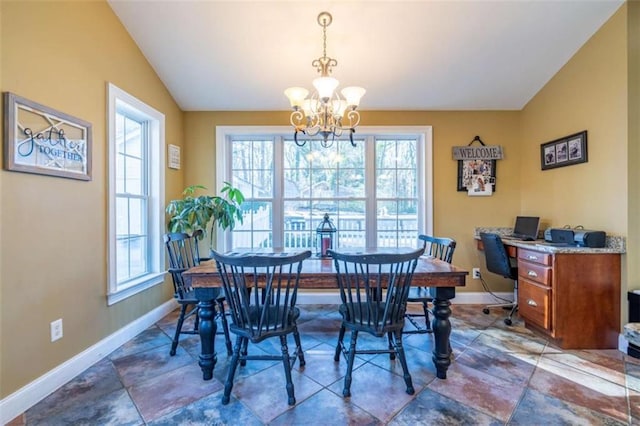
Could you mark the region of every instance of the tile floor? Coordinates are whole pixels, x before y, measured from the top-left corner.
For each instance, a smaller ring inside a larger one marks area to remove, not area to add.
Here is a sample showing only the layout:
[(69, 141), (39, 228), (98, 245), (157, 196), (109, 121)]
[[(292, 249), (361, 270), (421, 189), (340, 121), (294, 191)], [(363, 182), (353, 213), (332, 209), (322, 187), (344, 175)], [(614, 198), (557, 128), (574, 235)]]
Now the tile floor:
[[(431, 357), (432, 335), (407, 335), (404, 340), (416, 392), (412, 395), (406, 395), (399, 363), (384, 355), (359, 356), (354, 367), (352, 397), (345, 400), (341, 395), (345, 362), (333, 363), (333, 353), (340, 321), (335, 305), (301, 305), (302, 314), (299, 324), (307, 364), (302, 370), (297, 367), (293, 374), (297, 405), (288, 407), (282, 365), (274, 361), (253, 361), (238, 369), (230, 404), (222, 407), (221, 399), (228, 363), (221, 336), (217, 337), (218, 361), (212, 381), (203, 381), (197, 362), (200, 339), (196, 336), (184, 336), (174, 358), (168, 355), (177, 310), (93, 366), (13, 421), (10, 425), (236, 425), (293, 425), (297, 424), (338, 425), (414, 425), (418, 424), (477, 425), (547, 425), (551, 424), (590, 425), (640, 424), (640, 362), (616, 350), (562, 351), (525, 329), (517, 318), (511, 328), (502, 323), (504, 312), (499, 310), (484, 316), (479, 305), (453, 305), (451, 338), (454, 358), (446, 380), (436, 379)], [(250, 345), (250, 351), (277, 351), (280, 343), (268, 341), (256, 346)], [(363, 335), (358, 344), (372, 345), (380, 343)]]

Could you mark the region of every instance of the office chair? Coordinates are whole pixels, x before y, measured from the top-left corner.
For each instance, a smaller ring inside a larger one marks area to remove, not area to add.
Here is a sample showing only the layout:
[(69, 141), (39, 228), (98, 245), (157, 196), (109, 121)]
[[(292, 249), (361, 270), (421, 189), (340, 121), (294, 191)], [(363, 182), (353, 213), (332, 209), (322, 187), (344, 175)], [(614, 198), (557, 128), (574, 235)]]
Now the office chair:
[[(356, 354), (371, 354), (388, 353), (391, 359), (399, 358), (403, 373), (407, 394), (414, 395), (414, 389), (408, 368), (402, 339), (407, 299), (417, 261), (424, 251), (420, 249), (407, 253), (356, 253), (352, 254), (330, 251), (336, 270), (336, 276), (342, 303), (339, 308), (342, 319), (338, 340), (333, 360), (339, 362), (341, 353), (347, 359), (347, 369), (344, 381), (343, 396), (350, 397), (353, 367)], [(357, 349), (357, 340), (360, 332), (367, 333), (375, 337), (388, 339), (386, 347), (377, 349)], [(347, 328), (351, 333), (349, 345), (345, 344), (344, 339)]]
[(510, 279), (514, 280), (514, 297), (513, 302), (488, 305), (483, 309), (483, 313), (489, 314), (491, 308), (510, 308), (510, 312), (504, 320), (505, 325), (512, 325), (512, 317), (518, 308), (518, 295), (517, 291), (518, 285), (517, 281), (518, 275), (518, 267), (513, 265), (500, 236), (493, 233), (481, 233), (480, 235), (484, 248), (486, 263), (486, 267), (488, 271)]
[[(433, 302), (428, 287), (420, 287), (412, 286), (410, 290), (407, 302), (412, 303), (422, 303), (423, 313), (406, 313), (405, 317), (412, 324), (414, 328), (409, 330), (404, 329), (403, 334), (417, 334), (432, 333), (432, 330), (429, 318), (429, 310), (428, 303)], [(419, 240), (423, 242), (424, 255), (435, 257), (448, 263), (452, 263), (452, 258), (456, 245), (456, 241), (449, 238), (440, 238), (427, 235), (419, 235)], [(425, 325), (423, 328), (414, 318), (417, 317), (424, 317)]]

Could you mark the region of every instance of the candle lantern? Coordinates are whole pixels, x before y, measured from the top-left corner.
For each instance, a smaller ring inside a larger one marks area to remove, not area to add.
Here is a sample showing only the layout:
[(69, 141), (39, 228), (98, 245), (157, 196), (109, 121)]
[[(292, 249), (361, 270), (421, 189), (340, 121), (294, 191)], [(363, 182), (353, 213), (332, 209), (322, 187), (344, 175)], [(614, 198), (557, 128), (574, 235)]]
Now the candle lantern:
[(316, 255), (320, 257), (330, 257), (327, 250), (333, 249), (333, 242), (334, 236), (336, 232), (336, 228), (329, 217), (328, 213), (325, 213), (324, 217), (322, 221), (317, 228)]

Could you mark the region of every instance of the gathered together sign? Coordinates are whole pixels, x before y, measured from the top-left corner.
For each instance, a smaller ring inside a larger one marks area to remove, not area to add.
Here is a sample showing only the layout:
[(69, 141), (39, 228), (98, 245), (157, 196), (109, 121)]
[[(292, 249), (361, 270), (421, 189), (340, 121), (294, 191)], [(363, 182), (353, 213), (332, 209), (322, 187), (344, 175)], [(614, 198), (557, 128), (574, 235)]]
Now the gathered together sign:
[(4, 92), (4, 138), (5, 148), (4, 153), (5, 169), (9, 170), (85, 180), (91, 180), (91, 124), (82, 120), (8, 92)]

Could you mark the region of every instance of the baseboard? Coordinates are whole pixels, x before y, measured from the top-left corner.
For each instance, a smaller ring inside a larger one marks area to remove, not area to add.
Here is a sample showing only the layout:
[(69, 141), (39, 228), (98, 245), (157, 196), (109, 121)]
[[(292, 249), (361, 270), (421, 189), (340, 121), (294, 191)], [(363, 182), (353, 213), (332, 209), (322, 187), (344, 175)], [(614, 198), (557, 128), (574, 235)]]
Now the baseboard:
[(135, 320), (109, 336), (70, 359), (66, 361), (0, 401), (0, 424), (5, 424), (39, 402), (82, 372), (143, 331), (150, 327), (177, 307), (175, 300), (170, 300), (141, 317)]
[(627, 353), (628, 346), (628, 342), (627, 340), (621, 332), (618, 337), (618, 349), (624, 353)]
[[(338, 291), (326, 292), (305, 292), (301, 290), (298, 294), (297, 299), (297, 304), (303, 305), (308, 304), (337, 304), (341, 303)], [(451, 300), (451, 304), (486, 304), (501, 303), (502, 301), (485, 292), (458, 292), (455, 298)], [(513, 292), (506, 292), (502, 293), (494, 293), (499, 297), (511, 301), (513, 300)]]

